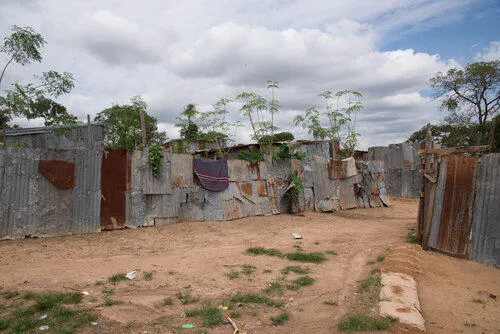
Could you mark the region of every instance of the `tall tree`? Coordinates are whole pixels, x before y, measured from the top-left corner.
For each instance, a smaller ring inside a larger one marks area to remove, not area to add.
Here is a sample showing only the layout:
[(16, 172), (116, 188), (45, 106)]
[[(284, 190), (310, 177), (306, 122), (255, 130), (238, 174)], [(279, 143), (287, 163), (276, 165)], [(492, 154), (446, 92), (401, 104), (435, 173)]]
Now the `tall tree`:
[[(259, 140), (262, 136), (266, 134), (265, 129), (264, 123), (260, 121), (259, 112), (266, 110), (267, 106), (266, 100), (260, 95), (253, 92), (242, 92), (236, 96), (235, 100), (242, 103), (240, 110), (247, 118), (248, 116), (253, 132), (252, 139)], [(257, 114), (258, 119), (257, 123), (253, 118), (253, 113)]]
[(132, 149), (142, 147), (142, 137), (140, 115), (141, 111), (144, 112), (147, 146), (153, 143), (162, 144), (165, 140), (166, 136), (164, 132), (159, 132), (156, 118), (147, 114), (147, 105), (140, 96), (135, 96), (130, 100), (130, 104), (124, 105), (114, 105), (110, 108), (104, 110), (97, 114), (95, 121), (103, 122), (105, 130), (105, 141), (107, 145), (113, 148)]
[(440, 72), (430, 79), (431, 85), (437, 98), (442, 98), (441, 108), (456, 113), (467, 113), (473, 116), (477, 120), (477, 124), (481, 124), (487, 121), (489, 117), (499, 110), (500, 102), (500, 60), (486, 62), (478, 62), (467, 64), (463, 70), (461, 69), (452, 68), (445, 73)]
[(274, 129), (275, 131), (274, 122), (274, 114), (279, 112), (280, 105), (278, 100), (275, 97), (275, 89), (279, 89), (279, 82), (274, 80), (268, 80), (267, 83), (267, 89), (271, 89), (272, 94), (272, 98), (269, 104), (269, 110), (271, 117), (271, 135), (274, 135)]
[[(67, 125), (76, 124), (76, 117), (68, 113), (65, 107), (52, 99), (68, 93), (74, 86), (74, 81), (71, 73), (50, 71), (35, 77), (37, 82), (24, 85), (15, 82), (10, 89), (4, 89), (0, 96), (0, 126), (4, 129), (13, 116), (23, 116), (28, 119), (43, 118), (46, 126), (58, 125), (62, 124)], [(8, 59), (0, 74), (0, 86), (5, 77), (8, 68), (14, 64), (24, 66), (33, 62), (42, 62), (42, 56), (40, 50), (46, 43), (43, 37), (35, 32), (33, 28), (13, 26), (11, 34), (4, 38), (3, 44), (0, 45), (0, 53), (6, 54)]]
[(181, 113), (181, 115), (176, 118), (177, 124), (176, 122), (175, 126), (180, 128), (180, 134), (183, 139), (190, 141), (194, 141), (198, 139), (199, 130), (197, 125), (196, 120), (199, 114), (199, 113), (194, 104), (188, 104)]

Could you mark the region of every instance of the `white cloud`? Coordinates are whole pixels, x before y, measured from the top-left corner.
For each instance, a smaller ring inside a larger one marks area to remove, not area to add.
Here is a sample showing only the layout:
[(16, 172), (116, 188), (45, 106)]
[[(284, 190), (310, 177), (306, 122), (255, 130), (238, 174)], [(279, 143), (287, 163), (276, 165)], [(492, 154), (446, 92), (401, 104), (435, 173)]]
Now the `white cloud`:
[[(372, 0), (348, 1), (257, 1), (204, 0), (199, 1), (150, 0), (146, 2), (89, 0), (84, 2), (66, 2), (51, 0), (23, 2), (3, 0), (0, 16), (0, 31), (7, 32), (13, 24), (31, 25), (45, 36), (48, 43), (44, 50), (44, 63), (23, 67), (10, 67), (4, 87), (10, 82), (31, 80), (32, 74), (51, 69), (75, 73), (76, 88), (60, 101), (83, 121), (88, 113), (92, 116), (115, 103), (128, 103), (131, 96), (141, 94), (149, 106), (149, 111), (160, 121), (159, 126), (171, 139), (179, 134), (173, 126), (175, 118), (187, 103), (194, 103), (205, 110), (222, 97), (233, 97), (243, 89), (254, 90), (269, 98), (269, 92), (265, 88), (265, 81), (272, 78), (281, 82), (277, 95), (283, 107), (275, 122), (284, 130), (291, 130), (299, 137), (307, 136), (307, 130), (292, 126), (292, 118), (308, 105), (322, 103), (317, 94), (325, 90), (355, 89), (363, 92), (365, 108), (359, 119), (363, 147), (399, 141), (426, 123), (443, 117), (436, 110), (435, 102), (420, 95), (419, 91), (428, 87), (428, 77), (457, 63), (434, 55), (407, 50), (381, 51), (380, 46), (388, 40), (457, 20), (477, 1), (467, 0), (404, 1), (380, 0), (375, 5)], [(250, 127), (241, 127), (235, 134), (235, 142), (249, 142)], [(232, 104), (232, 120), (243, 120), (238, 111), (238, 105)], [(486, 57), (490, 52), (495, 43), (480, 54)]]
[(491, 41), (488, 46), (484, 48), (481, 52), (476, 53), (475, 59), (478, 61), (487, 61), (500, 60), (500, 41)]

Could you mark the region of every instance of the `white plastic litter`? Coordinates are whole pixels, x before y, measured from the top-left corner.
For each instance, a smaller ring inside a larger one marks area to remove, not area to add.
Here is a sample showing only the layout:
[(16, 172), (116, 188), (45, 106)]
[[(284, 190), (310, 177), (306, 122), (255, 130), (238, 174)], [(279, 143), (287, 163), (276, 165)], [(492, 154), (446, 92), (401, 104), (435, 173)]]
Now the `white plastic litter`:
[(45, 325), (44, 326), (40, 326), (39, 329), (41, 331), (45, 331), (49, 329), (49, 326)]
[(291, 236), (293, 239), (302, 239), (302, 236), (300, 234), (296, 233), (292, 233)]
[(86, 291), (82, 291), (81, 294), (84, 295), (89, 295), (90, 293)]
[(136, 271), (132, 271), (128, 273), (124, 276), (127, 278), (130, 280), (131, 280), (135, 279), (137, 275)]
[(42, 320), (47, 318), (47, 314), (45, 314), (41, 316), (38, 318)]

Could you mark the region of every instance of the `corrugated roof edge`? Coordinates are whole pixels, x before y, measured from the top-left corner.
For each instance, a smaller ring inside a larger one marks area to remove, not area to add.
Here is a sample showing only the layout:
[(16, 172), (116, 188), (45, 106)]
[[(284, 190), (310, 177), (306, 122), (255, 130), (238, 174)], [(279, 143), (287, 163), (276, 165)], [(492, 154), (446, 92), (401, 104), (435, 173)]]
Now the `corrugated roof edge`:
[[(79, 127), (85, 127), (89, 126), (85, 123), (81, 123), (73, 126), (66, 126), (44, 127), (36, 127), (28, 128), (12, 129), (6, 130), (6, 136), (20, 136), (25, 135), (38, 134), (48, 132), (55, 129), (59, 129)], [(93, 126), (104, 126), (102, 122), (91, 122), (92, 127)]]

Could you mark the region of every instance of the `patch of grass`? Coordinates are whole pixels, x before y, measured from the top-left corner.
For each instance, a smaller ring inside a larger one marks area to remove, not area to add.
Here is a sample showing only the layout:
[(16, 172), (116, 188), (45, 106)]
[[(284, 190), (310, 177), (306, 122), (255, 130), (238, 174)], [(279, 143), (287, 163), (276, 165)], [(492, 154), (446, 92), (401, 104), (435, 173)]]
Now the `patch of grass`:
[[(79, 327), (91, 321), (95, 321), (98, 317), (90, 312), (82, 310), (65, 308), (61, 304), (76, 304), (81, 302), (82, 296), (78, 293), (51, 292), (41, 293), (35, 293), (29, 292), (24, 295), (25, 300), (34, 301), (34, 304), (23, 308), (19, 308), (14, 311), (9, 318), (0, 320), (0, 330), (10, 333), (23, 333), (32, 332), (37, 327), (43, 325), (48, 325), (51, 331), (57, 333), (72, 333)], [(47, 314), (47, 319), (39, 319), (41, 314)]]
[(151, 281), (153, 278), (153, 272), (151, 271), (147, 271), (143, 272), (143, 279), (147, 281)]
[(321, 243), (317, 241), (314, 242), (315, 245), (319, 245)]
[(20, 293), (17, 291), (10, 291), (3, 293), (3, 295), (4, 299), (9, 300), (7, 299), (11, 299), (17, 296), (19, 296)]
[(316, 263), (320, 263), (326, 260), (326, 258), (324, 254), (320, 252), (304, 253), (300, 252), (297, 252), (293, 253), (288, 253), (284, 256), (288, 259), (292, 261), (307, 262)]
[(263, 272), (264, 273), (272, 273), (272, 270), (268, 269), (264, 269)]
[(175, 273), (175, 271), (171, 270), (169, 270), (168, 273), (170, 275), (174, 275)]
[(241, 317), (241, 314), (239, 313), (240, 312), (232, 311), (229, 316), (232, 318), (237, 318)]
[(286, 275), (292, 272), (299, 274), (305, 274), (309, 273), (309, 269), (296, 265), (297, 266), (287, 266), (281, 270), (281, 274), (282, 273)]
[(281, 283), (277, 281), (269, 283), (268, 283), (267, 287), (262, 291), (269, 294), (276, 293), (280, 293), (283, 291), (283, 287)]
[(478, 326), (473, 322), (470, 322), (466, 321), (462, 324), (465, 326), (470, 328)]
[(110, 295), (114, 294), (114, 290), (112, 289), (104, 289), (103, 288), (102, 293), (106, 295)]
[(333, 250), (329, 250), (325, 251), (326, 254), (333, 255), (338, 255), (337, 252), (336, 252)]
[(238, 278), (240, 273), (236, 271), (233, 271), (226, 273), (226, 276), (230, 277), (229, 278), (229, 279), (233, 279)]
[(123, 301), (119, 300), (114, 300), (106, 297), (104, 300), (103, 306), (107, 307), (115, 305), (118, 305), (123, 303)]
[(275, 301), (260, 293), (244, 293), (238, 292), (236, 295), (231, 298), (231, 302), (236, 303), (250, 303), (261, 304), (269, 306), (277, 307), (278, 308), (282, 307), (284, 303), (281, 301)]
[(407, 235), (407, 242), (411, 244), (415, 244), (420, 242), (419, 238), (417, 238), (416, 231), (409, 231)]
[(223, 323), (222, 314), (218, 308), (214, 307), (209, 303), (205, 303), (201, 309), (190, 310), (186, 310), (184, 314), (188, 317), (200, 316), (203, 320), (203, 325), (208, 327), (209, 326), (214, 326), (219, 325)]
[(246, 275), (249, 276), (255, 271), (256, 267), (252, 265), (248, 264), (244, 265), (241, 271), (241, 272)]
[(276, 316), (271, 316), (270, 319), (273, 324), (275, 326), (283, 324), (285, 321), (289, 320), (289, 316), (288, 313), (284, 312)]
[(372, 287), (376, 287), (380, 286), (380, 276), (376, 275), (378, 276), (371, 276), (364, 280), (361, 284), (361, 291), (365, 292), (371, 290)]
[(385, 260), (385, 255), (380, 255), (378, 256), (377, 256), (376, 260), (377, 262), (381, 262)]
[(327, 300), (329, 301), (324, 301), (325, 306), (326, 305), (332, 306), (336, 306), (339, 304), (335, 301)]
[(60, 304), (76, 304), (81, 302), (83, 297), (80, 293), (74, 292), (57, 292), (35, 293), (29, 292), (24, 295), (25, 300), (32, 300), (36, 302), (36, 307), (37, 311), (45, 311), (50, 309)]
[(248, 248), (246, 251), (246, 253), (256, 255), (265, 255), (272, 256), (283, 257), (283, 255), (278, 249), (272, 248), (267, 249), (262, 247), (251, 247), (253, 248)]
[(127, 280), (126, 275), (125, 273), (116, 273), (108, 277), (108, 281), (112, 283), (118, 283), (116, 282)]
[(254, 317), (257, 317), (258, 316), (258, 312), (257, 311), (254, 311), (250, 312), (250, 315)]
[(299, 245), (301, 244), (296, 244), (292, 246), (297, 249), (298, 252), (302, 252), (303, 250), (301, 246)]
[(386, 330), (390, 328), (391, 322), (394, 322), (394, 319), (386, 318), (377, 316), (373, 316), (365, 313), (355, 313), (350, 315), (340, 322), (337, 329), (344, 331), (363, 331), (382, 330)]
[(104, 285), (104, 282), (101, 280), (99, 280), (95, 282), (96, 287), (97, 286)]
[(302, 276), (297, 279), (292, 281), (290, 286), (288, 288), (291, 290), (298, 290), (302, 287), (306, 286), (311, 285), (315, 282), (315, 279), (308, 276)]
[(173, 299), (169, 297), (170, 298), (164, 298), (162, 302), (162, 305), (165, 306), (169, 306), (173, 305)]
[(473, 298), (472, 301), (473, 302), (481, 304), (486, 304), (486, 301), (485, 301), (481, 299)]
[(371, 275), (380, 274), (381, 272), (380, 268), (375, 268), (371, 270), (370, 273)]
[(190, 290), (187, 290), (183, 292), (179, 292), (175, 294), (176, 298), (178, 298), (181, 302), (183, 305), (195, 303), (199, 301), (199, 297), (193, 297)]

